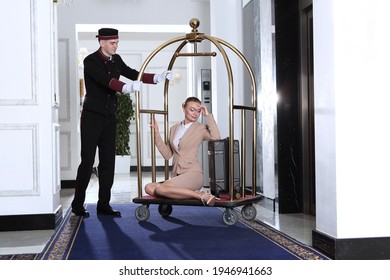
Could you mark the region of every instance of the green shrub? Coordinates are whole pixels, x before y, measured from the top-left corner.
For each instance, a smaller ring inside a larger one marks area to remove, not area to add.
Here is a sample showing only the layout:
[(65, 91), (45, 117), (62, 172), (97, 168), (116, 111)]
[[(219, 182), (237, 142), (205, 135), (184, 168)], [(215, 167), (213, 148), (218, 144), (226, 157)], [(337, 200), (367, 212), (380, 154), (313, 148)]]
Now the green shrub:
[(116, 155), (130, 155), (130, 148), (129, 144), (130, 138), (130, 122), (134, 117), (135, 112), (134, 111), (133, 102), (130, 94), (123, 94), (117, 93), (118, 101), (118, 108), (116, 114), (117, 123), (116, 140)]

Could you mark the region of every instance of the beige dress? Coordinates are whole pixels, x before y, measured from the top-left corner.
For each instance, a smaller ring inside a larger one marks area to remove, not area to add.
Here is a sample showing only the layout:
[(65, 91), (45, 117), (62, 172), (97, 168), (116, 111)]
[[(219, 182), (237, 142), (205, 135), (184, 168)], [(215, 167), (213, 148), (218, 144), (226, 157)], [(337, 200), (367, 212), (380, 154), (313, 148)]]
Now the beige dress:
[(173, 157), (172, 164), (172, 178), (168, 180), (175, 187), (188, 188), (194, 190), (200, 190), (203, 186), (203, 172), (201, 164), (198, 159), (199, 148), (203, 141), (214, 140), (220, 139), (220, 131), (211, 113), (206, 117), (207, 125), (196, 121), (189, 127), (181, 138), (179, 148), (173, 143), (175, 136), (181, 125), (181, 123), (172, 126), (170, 132), (168, 144), (166, 144), (159, 134), (156, 134), (156, 146), (163, 157), (167, 160)]

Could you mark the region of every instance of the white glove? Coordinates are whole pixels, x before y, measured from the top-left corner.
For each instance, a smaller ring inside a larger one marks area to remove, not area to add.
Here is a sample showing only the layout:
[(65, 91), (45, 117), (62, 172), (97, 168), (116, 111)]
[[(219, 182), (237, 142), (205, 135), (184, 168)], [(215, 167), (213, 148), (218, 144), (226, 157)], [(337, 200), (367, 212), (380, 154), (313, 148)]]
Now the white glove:
[(154, 83), (158, 83), (162, 82), (166, 79), (171, 80), (173, 79), (173, 75), (172, 71), (164, 71), (163, 73), (159, 74), (155, 74), (153, 79), (154, 81)]
[(134, 93), (136, 91), (140, 91), (142, 86), (142, 82), (139, 81), (135, 81), (131, 84), (125, 84), (122, 89), (122, 93), (126, 94), (127, 93)]
[(137, 80), (136, 79), (133, 83), (133, 89), (135, 91), (133, 92), (138, 91), (140, 92), (142, 87), (142, 82)]

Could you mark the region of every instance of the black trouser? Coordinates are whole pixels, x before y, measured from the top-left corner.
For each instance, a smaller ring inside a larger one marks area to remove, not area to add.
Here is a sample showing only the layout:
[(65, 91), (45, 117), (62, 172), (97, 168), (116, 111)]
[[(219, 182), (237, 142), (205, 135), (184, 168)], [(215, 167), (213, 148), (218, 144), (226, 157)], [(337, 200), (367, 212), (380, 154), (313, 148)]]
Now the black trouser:
[(92, 172), (97, 146), (99, 149), (99, 163), (98, 167), (99, 181), (98, 207), (104, 208), (109, 206), (112, 185), (113, 185), (115, 165), (115, 150), (116, 128), (116, 119), (114, 113), (107, 116), (90, 111), (84, 110), (81, 116), (80, 126), (81, 130), (81, 162), (78, 168), (76, 180), (75, 196), (72, 205), (72, 209), (82, 209), (85, 200), (86, 192)]

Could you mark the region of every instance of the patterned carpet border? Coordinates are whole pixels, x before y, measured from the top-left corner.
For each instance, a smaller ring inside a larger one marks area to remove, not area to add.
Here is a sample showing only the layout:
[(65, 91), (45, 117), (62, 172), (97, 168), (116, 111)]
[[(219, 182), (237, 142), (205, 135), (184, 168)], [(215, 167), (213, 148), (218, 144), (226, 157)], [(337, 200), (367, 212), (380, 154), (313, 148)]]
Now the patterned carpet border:
[[(57, 256), (59, 251), (63, 251), (66, 252), (67, 247), (66, 240), (70, 238), (73, 232), (74, 237), (74, 229), (73, 225), (74, 223), (70, 221), (72, 216), (69, 208), (63, 218), (60, 224), (56, 229), (48, 244), (45, 247), (42, 253), (36, 254), (26, 254), (4, 255), (0, 255), (0, 260), (39, 260), (44, 258), (48, 252), (48, 248), (55, 242), (59, 241), (55, 246), (58, 250), (54, 250)], [(65, 247), (61, 248), (62, 245), (65, 245)], [(77, 219), (77, 217), (73, 217)]]
[(258, 220), (248, 221), (242, 218), (238, 209), (234, 209), (239, 215), (239, 221), (244, 224), (248, 227), (274, 243), (294, 255), (298, 258), (302, 260), (331, 260), (330, 258), (311, 247), (300, 242)]
[(43, 252), (37, 256), (37, 259), (42, 260), (66, 260), (71, 250), (71, 248), (77, 235), (81, 222), (83, 218), (78, 216), (72, 215), (71, 211), (68, 211), (63, 223), (62, 223), (60, 228), (56, 232), (52, 239), (47, 245)]
[[(0, 260), (67, 260), (82, 221), (82, 217), (73, 216), (70, 210), (68, 210), (62, 222), (55, 232), (43, 251), (39, 254), (0, 255)], [(285, 250), (302, 260), (329, 260), (331, 259), (311, 247), (301, 243), (294, 239), (273, 228), (258, 220), (248, 221), (244, 219), (239, 214), (239, 222), (240, 222)], [(236, 212), (240, 213), (239, 210), (235, 209)]]
[(4, 255), (0, 255), (0, 260), (61, 260), (66, 259), (67, 255), (70, 251), (70, 247), (76, 236), (77, 236), (76, 227), (80, 225), (82, 218), (72, 215), (72, 214), (69, 208), (64, 216), (62, 221), (55, 231), (53, 235), (50, 240), (41, 253), (37, 254), (24, 254)]

